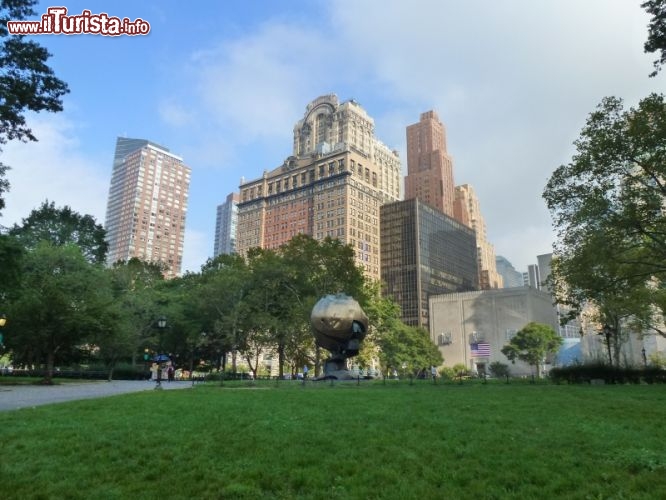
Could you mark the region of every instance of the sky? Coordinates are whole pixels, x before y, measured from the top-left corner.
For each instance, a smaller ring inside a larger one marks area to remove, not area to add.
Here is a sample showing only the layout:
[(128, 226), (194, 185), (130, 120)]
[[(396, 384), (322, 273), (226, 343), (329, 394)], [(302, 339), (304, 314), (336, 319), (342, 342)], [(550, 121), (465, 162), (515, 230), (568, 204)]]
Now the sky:
[(555, 233), (541, 193), (555, 168), (572, 160), (575, 142), (588, 116), (605, 96), (617, 96), (633, 107), (651, 92), (664, 92), (666, 75), (648, 78), (655, 55), (643, 53), (649, 19), (637, 0), (320, 0), (202, 0), (186, 3), (179, 0), (39, 2), (36, 19), (53, 5), (66, 6), (70, 15), (87, 10), (133, 20), (140, 18), (151, 25), (146, 36), (44, 35), (32, 37), (52, 53), (49, 64), (70, 87), (62, 113), (29, 114), (28, 122), (39, 142), (5, 144), (0, 160), (13, 168), (7, 173), (11, 185), (0, 225), (12, 227), (47, 199), (104, 223), (115, 143), (118, 136), (147, 139), (167, 147), (192, 168), (182, 270), (196, 272), (213, 253), (216, 207), (238, 188), (241, 177), (251, 180), (278, 166), (292, 153), (293, 125), (302, 118), (308, 103), (323, 94), (336, 93), (341, 101), (354, 98), (375, 121), (375, 137), (399, 152), (406, 175), (405, 126), (418, 122), (421, 113), (434, 109), (446, 127), (448, 152), (453, 158), (455, 184), (471, 184), (479, 197), (490, 243), (522, 273), (541, 254), (551, 252)]

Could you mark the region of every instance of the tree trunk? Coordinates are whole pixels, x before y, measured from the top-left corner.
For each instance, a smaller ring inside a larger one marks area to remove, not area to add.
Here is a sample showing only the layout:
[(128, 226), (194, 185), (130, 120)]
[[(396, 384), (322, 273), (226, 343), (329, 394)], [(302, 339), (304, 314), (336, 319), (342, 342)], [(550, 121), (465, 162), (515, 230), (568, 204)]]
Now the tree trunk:
[(320, 348), (319, 346), (315, 346), (315, 372), (314, 372), (316, 377), (321, 376), (321, 355)]
[(51, 385), (53, 382), (53, 375), (54, 367), (55, 353), (53, 348), (49, 348), (47, 355), (47, 359), (46, 370), (43, 382), (44, 384)]
[(284, 374), (284, 346), (282, 341), (281, 338), (278, 342), (278, 356), (279, 372), (278, 374), (280, 379), (282, 379)]

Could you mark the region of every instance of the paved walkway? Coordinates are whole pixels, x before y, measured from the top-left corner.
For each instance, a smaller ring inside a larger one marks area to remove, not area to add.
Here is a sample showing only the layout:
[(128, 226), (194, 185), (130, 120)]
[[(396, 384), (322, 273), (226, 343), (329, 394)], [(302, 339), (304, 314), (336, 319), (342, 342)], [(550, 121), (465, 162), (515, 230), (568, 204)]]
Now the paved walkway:
[[(23, 385), (13, 386), (6, 386), (0, 385), (0, 411), (5, 411), (82, 399), (98, 398), (120, 394), (150, 390), (155, 390), (155, 381), (101, 381), (99, 382), (71, 383), (64, 383), (52, 386)], [(166, 390), (192, 388), (192, 383), (188, 381), (179, 381), (169, 382), (163, 381), (161, 385)]]

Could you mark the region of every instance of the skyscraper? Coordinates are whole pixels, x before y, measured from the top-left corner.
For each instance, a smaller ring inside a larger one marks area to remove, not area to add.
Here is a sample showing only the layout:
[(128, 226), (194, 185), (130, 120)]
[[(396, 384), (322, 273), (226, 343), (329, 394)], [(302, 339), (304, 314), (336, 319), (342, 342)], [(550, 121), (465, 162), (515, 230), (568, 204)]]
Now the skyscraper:
[(469, 220), (468, 225), (474, 229), (476, 233), (476, 238), (479, 274), (479, 283), (481, 289), (503, 288), (503, 282), (502, 277), (497, 271), (494, 247), (487, 239), (485, 221), (481, 213), (479, 200), (473, 188), (468, 184), (455, 187), (455, 192), (458, 205), (464, 214), (464, 220)]
[(236, 234), (238, 214), (238, 206), (239, 197), (238, 193), (230, 193), (223, 204), (218, 205), (217, 210), (214, 249), (214, 258), (221, 254), (231, 254), (236, 252)]
[(169, 149), (147, 140), (118, 137), (116, 145), (106, 215), (107, 240), (109, 247), (107, 260), (109, 264), (135, 257), (145, 261), (162, 263), (165, 267), (165, 277), (174, 277), (180, 274), (182, 259), (190, 173), (190, 168), (184, 165), (182, 158), (170, 153)]
[(478, 290), (478, 276), (475, 235), (473, 230), (418, 199), (413, 199), (386, 204), (381, 207), (381, 275), (385, 294), (393, 298), (401, 309), (401, 318), (407, 325), (429, 327), (429, 297), (438, 294)]
[(330, 237), (354, 246), (357, 263), (363, 267), (367, 276), (376, 279), (380, 277), (379, 209), (382, 204), (398, 200), (400, 196), (401, 165), (397, 152), (391, 150), (374, 136), (374, 121), (354, 99), (340, 103), (335, 93), (319, 97), (307, 105), (303, 118), (294, 125), (293, 155), (287, 158), (282, 165), (269, 172), (265, 171), (262, 177), (248, 182), (241, 181), (238, 209), (237, 252), (244, 255), (252, 247), (277, 248), (298, 234), (307, 234), (318, 240)]
[(454, 217), (454, 209), (455, 189), (453, 177), (453, 162), (447, 151), (445, 129), (437, 114), (433, 110), (421, 113), (419, 122), (408, 126), (406, 134), (407, 140), (407, 161), (408, 173), (405, 179), (405, 199), (417, 198), (423, 202), (438, 209), (450, 217)]
[(521, 272), (517, 271), (511, 263), (503, 256), (496, 256), (496, 268), (498, 273), (502, 276), (504, 288), (523, 287), (523, 276)]

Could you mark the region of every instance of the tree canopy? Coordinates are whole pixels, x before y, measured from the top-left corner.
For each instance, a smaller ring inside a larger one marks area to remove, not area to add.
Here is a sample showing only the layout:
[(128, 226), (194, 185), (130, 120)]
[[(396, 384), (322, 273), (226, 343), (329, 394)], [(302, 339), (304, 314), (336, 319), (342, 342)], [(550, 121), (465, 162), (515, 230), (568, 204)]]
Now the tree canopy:
[[(37, 139), (28, 126), (25, 115), (27, 111), (38, 112), (43, 111), (58, 112), (63, 110), (62, 98), (69, 90), (67, 84), (55, 76), (54, 72), (46, 63), (51, 54), (37, 43), (22, 36), (10, 35), (7, 28), (7, 20), (23, 20), (38, 13), (32, 8), (38, 4), (38, 0), (0, 0), (0, 146), (11, 140), (36, 141)], [(3, 195), (9, 188), (9, 183), (5, 177), (8, 167), (0, 162), (0, 214), (5, 205)]]
[(540, 366), (546, 359), (548, 355), (556, 353), (559, 348), (562, 344), (563, 340), (555, 331), (551, 326), (544, 324), (534, 322), (530, 322), (517, 333), (501, 350), (506, 357), (513, 362), (518, 359), (527, 363), (535, 367), (537, 376), (540, 377)]
[(666, 198), (666, 103), (662, 94), (653, 94), (640, 101), (636, 108), (624, 109), (622, 100), (614, 97), (605, 98), (595, 112), (591, 113), (579, 139), (575, 143), (577, 151), (569, 164), (560, 166), (551, 176), (543, 194), (552, 216), (557, 235), (551, 280), (559, 302), (571, 306), (573, 313), (578, 313), (585, 303), (593, 303), (600, 312), (599, 322), (613, 324), (624, 318), (632, 317), (636, 322), (657, 328), (655, 309), (663, 311), (666, 301), (662, 284), (666, 275), (666, 214), (663, 209)]
[(652, 77), (656, 76), (664, 64), (666, 64), (666, 0), (648, 0), (640, 4), (652, 17), (648, 27), (648, 38), (644, 45), (645, 52), (654, 53), (658, 53), (658, 59), (654, 61), (654, 71), (649, 75)]
[(54, 203), (47, 200), (39, 208), (34, 210), (23, 220), (21, 225), (15, 224), (9, 233), (22, 243), (24, 247), (29, 249), (34, 248), (42, 241), (48, 241), (54, 245), (60, 246), (72, 243), (77, 245), (89, 262), (101, 264), (105, 262), (108, 244), (105, 240), (106, 232), (102, 225), (97, 223), (92, 215), (80, 215), (67, 206), (57, 208)]

